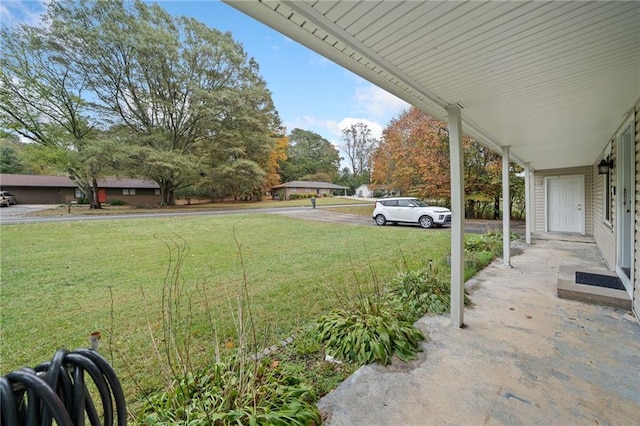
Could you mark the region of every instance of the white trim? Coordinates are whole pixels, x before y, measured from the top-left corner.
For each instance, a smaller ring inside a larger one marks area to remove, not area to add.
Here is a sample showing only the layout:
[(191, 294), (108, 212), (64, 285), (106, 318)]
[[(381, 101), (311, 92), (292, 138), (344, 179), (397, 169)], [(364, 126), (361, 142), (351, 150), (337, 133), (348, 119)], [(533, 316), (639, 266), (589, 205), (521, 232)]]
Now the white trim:
[(510, 190), (509, 167), (510, 162), (509, 153), (509, 145), (502, 148), (502, 184), (503, 206), (503, 267), (511, 267), (510, 260)]
[[(635, 238), (635, 199), (636, 185), (635, 178), (636, 174), (635, 161), (635, 136), (634, 115), (631, 115), (618, 130), (615, 137), (616, 139), (616, 201), (616, 255), (615, 268), (628, 293), (633, 301), (634, 287), (635, 248), (634, 244)], [(629, 191), (631, 212), (630, 211), (631, 222), (630, 224), (631, 232), (629, 239), (630, 246), (626, 248), (630, 251), (629, 277), (625, 274), (620, 265), (623, 246), (623, 237), (627, 236), (622, 223), (623, 209), (623, 191), (621, 187), (623, 168), (620, 163), (622, 150), (621, 149), (621, 138), (628, 128), (631, 138), (631, 169), (629, 172), (631, 176), (631, 187)]]
[(451, 292), (450, 311), (451, 325), (455, 327), (462, 327), (464, 323), (464, 208), (464, 185), (462, 139), (462, 127), (461, 108), (457, 105), (451, 105), (447, 107), (448, 118), (447, 122), (449, 131), (451, 190), (451, 210), (452, 214), (451, 231)]
[(531, 197), (531, 175), (530, 164), (527, 162), (524, 167), (525, 189), (525, 240), (526, 244), (531, 245), (531, 222), (532, 218)]
[(548, 195), (549, 187), (549, 180), (555, 180), (573, 178), (579, 178), (582, 201), (582, 215), (579, 232), (580, 235), (586, 235), (586, 212), (585, 207), (586, 203), (585, 186), (585, 177), (582, 173), (577, 175), (568, 175), (546, 176), (544, 182), (544, 190), (545, 208), (544, 212), (545, 226), (545, 232), (558, 232), (556, 231), (549, 231), (549, 222), (548, 218), (549, 214), (549, 199)]

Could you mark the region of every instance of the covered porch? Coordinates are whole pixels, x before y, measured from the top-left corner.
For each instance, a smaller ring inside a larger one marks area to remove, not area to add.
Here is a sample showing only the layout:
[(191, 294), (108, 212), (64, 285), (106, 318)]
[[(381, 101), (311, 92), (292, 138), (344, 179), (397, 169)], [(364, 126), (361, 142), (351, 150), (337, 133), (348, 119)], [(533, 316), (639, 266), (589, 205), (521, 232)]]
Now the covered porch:
[(583, 268), (606, 270), (606, 266), (594, 242), (553, 238), (535, 240), (533, 245), (515, 243), (511, 268), (504, 268), (499, 259), (467, 283), (475, 305), (466, 311), (467, 325), (462, 329), (451, 327), (446, 317), (424, 317), (416, 324), (430, 337), (418, 359), (408, 364), (396, 362), (389, 366), (369, 365), (362, 368), (321, 400), (319, 406), (329, 425), (391, 425), (451, 424), (458, 425), (503, 424), (596, 424), (635, 424), (640, 416), (640, 329), (630, 311), (556, 298), (556, 288), (560, 269), (567, 265)]

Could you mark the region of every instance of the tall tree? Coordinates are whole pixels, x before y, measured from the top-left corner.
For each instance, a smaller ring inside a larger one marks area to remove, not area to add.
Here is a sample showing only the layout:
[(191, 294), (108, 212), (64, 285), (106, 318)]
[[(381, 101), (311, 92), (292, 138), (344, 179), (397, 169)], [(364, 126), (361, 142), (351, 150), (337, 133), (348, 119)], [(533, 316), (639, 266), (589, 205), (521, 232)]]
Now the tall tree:
[(372, 135), (371, 130), (366, 124), (359, 122), (348, 127), (342, 130), (342, 137), (344, 142), (342, 148), (345, 153), (350, 164), (353, 175), (357, 177), (369, 174), (371, 166), (371, 157), (375, 148), (377, 141)]
[(338, 150), (327, 140), (320, 135), (314, 132), (296, 128), (291, 131), (289, 138), (288, 158), (282, 165), (282, 174), (283, 180), (288, 181), (299, 180), (304, 176), (311, 175), (317, 173), (326, 173), (333, 179), (337, 178), (339, 172), (340, 158)]
[[(77, 74), (75, 68), (66, 58), (60, 43), (55, 40), (49, 27), (36, 28), (25, 25), (11, 28), (3, 27), (1, 31), (3, 42), (3, 55), (0, 73), (0, 126), (36, 143), (47, 147), (50, 153), (67, 149), (67, 158), (77, 158), (90, 142), (96, 127), (99, 117), (91, 112), (90, 105), (84, 98), (87, 84), (86, 80)], [(69, 164), (68, 171), (70, 176), (90, 199), (92, 208), (101, 208), (97, 197), (97, 179), (100, 169), (80, 169)]]
[(140, 1), (126, 2), (122, 0), (80, 1), (51, 2), (46, 20), (55, 38), (64, 49), (64, 54), (91, 89), (96, 110), (108, 116), (112, 123), (128, 126), (132, 137), (128, 140), (134, 158), (145, 159), (137, 173), (159, 183), (163, 204), (173, 204), (174, 190), (195, 183), (206, 166), (205, 175), (213, 179), (214, 169), (238, 160), (253, 161), (257, 166), (256, 171), (265, 165), (275, 141), (274, 132), (279, 127), (279, 120), (265, 83), (258, 73), (258, 66), (233, 39), (230, 33), (222, 33), (190, 18), (173, 17), (157, 5)]
[[(413, 107), (392, 121), (384, 131), (383, 141), (377, 148), (373, 157), (374, 170), (373, 175), (373, 183), (388, 184), (399, 189), (404, 193), (431, 199), (450, 198), (450, 184), (448, 135), (445, 124)], [(487, 148), (464, 136), (463, 146), (465, 181), (465, 212), (468, 217), (499, 217), (501, 190), (501, 157)], [(522, 169), (513, 165), (510, 169), (510, 179), (512, 191), (511, 203), (519, 207), (520, 200), (523, 196), (522, 180), (515, 175)]]
[(410, 194), (426, 198), (448, 198), (450, 194), (449, 181), (448, 139), (445, 124), (423, 113), (418, 108), (413, 107), (398, 118), (393, 120), (383, 132), (383, 141), (376, 150), (373, 157), (374, 170), (372, 180), (379, 184), (390, 184), (405, 194)]

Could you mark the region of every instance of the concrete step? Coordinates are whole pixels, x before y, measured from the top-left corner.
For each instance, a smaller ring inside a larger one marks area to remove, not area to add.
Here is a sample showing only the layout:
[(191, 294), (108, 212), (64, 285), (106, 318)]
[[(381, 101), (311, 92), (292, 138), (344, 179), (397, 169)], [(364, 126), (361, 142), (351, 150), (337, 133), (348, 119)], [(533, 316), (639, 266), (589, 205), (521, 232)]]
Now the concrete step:
[(581, 272), (611, 276), (617, 276), (615, 273), (607, 270), (591, 270), (573, 265), (562, 265), (559, 269), (559, 274), (557, 284), (557, 296), (560, 298), (594, 304), (614, 307), (628, 310), (632, 310), (632, 302), (627, 292), (623, 290), (619, 290), (589, 285), (579, 284), (575, 283), (575, 274), (577, 271)]

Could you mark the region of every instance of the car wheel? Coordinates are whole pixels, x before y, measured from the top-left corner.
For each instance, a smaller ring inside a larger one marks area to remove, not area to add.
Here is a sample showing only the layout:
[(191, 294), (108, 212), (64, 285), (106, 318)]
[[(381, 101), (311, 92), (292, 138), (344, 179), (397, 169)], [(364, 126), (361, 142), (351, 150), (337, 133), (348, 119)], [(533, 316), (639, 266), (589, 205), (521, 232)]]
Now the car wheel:
[(377, 225), (382, 226), (386, 224), (386, 219), (382, 214), (378, 214), (375, 218), (375, 221)]
[(419, 219), (419, 223), (422, 228), (431, 228), (433, 225), (433, 219), (429, 216), (423, 216)]

